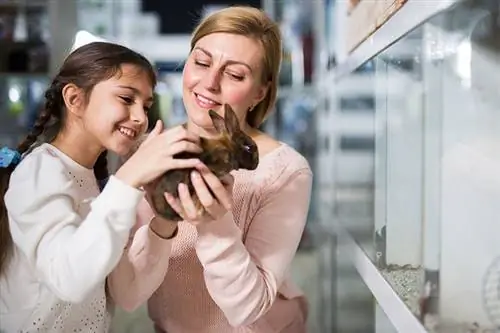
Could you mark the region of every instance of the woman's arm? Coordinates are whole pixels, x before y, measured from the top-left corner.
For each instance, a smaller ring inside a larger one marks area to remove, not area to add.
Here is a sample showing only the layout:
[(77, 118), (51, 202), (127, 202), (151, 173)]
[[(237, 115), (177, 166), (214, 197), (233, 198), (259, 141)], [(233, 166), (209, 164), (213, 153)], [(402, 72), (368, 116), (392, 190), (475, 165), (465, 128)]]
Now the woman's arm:
[(150, 219), (154, 215), (146, 200), (142, 200), (138, 210), (138, 220), (137, 231), (131, 233), (131, 239), (117, 267), (113, 270), (108, 278), (108, 286), (111, 296), (117, 305), (127, 311), (133, 311), (147, 301), (160, 285), (163, 282), (168, 269), (170, 255), (173, 239), (177, 232), (177, 224), (169, 221), (163, 220), (157, 217)]
[(48, 154), (32, 153), (20, 164), (12, 175), (8, 191), (4, 197), (9, 217), (10, 228), (13, 240), (19, 250), (26, 256), (33, 268), (37, 271), (38, 277), (53, 293), (62, 300), (77, 303), (85, 299), (94, 288), (105, 280), (107, 276), (119, 261), (128, 238), (129, 232), (134, 224), (137, 205), (143, 197), (143, 192), (127, 185), (115, 177), (111, 177), (103, 191), (90, 205), (90, 212), (82, 219), (76, 208), (80, 202), (79, 189), (59, 158)]
[(232, 326), (248, 325), (260, 318), (272, 305), (298, 247), (306, 222), (309, 205), (312, 182), (312, 174), (309, 168), (304, 168), (292, 174), (266, 195), (260, 208), (251, 222), (244, 244), (241, 231), (234, 222), (231, 214), (227, 214), (223, 219), (198, 226), (198, 239), (196, 245), (196, 252), (204, 268), (204, 275), (207, 288), (213, 299), (225, 314), (228, 321)]

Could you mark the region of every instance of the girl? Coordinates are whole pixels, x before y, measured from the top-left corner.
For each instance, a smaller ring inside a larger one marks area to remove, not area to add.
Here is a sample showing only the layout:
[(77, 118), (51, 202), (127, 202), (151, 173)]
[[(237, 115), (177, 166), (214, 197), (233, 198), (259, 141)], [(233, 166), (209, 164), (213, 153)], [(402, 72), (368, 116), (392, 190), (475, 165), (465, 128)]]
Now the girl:
[[(147, 298), (151, 292), (149, 284), (158, 284), (163, 280), (173, 239), (177, 232), (177, 224), (157, 218), (144, 200), (143, 187), (167, 170), (175, 168), (201, 167), (199, 160), (178, 160), (172, 156), (182, 151), (199, 152), (198, 138), (179, 127), (162, 133), (162, 124), (158, 122), (146, 141), (108, 181), (100, 194), (96, 179), (107, 180), (106, 151), (111, 151), (119, 155), (127, 154), (147, 128), (147, 111), (151, 108), (155, 78), (154, 70), (145, 58), (125, 47), (107, 42), (92, 42), (76, 49), (67, 58), (46, 92), (45, 106), (28, 136), (15, 150), (3, 147), (0, 151), (0, 178), (1, 182), (0, 225), (0, 332), (108, 332), (110, 314), (105, 292), (105, 279), (118, 264), (119, 269), (114, 275), (112, 292), (118, 304), (126, 308), (138, 300)], [(145, 226), (138, 230), (130, 245), (123, 254), (131, 229), (135, 225), (138, 205), (140, 218)], [(46, 135), (46, 142), (34, 147), (41, 134)], [(157, 274), (149, 274), (154, 266)]]
[(206, 187), (205, 182), (214, 187), (220, 187), (208, 172), (195, 173), (192, 180), (200, 200), (211, 213), (209, 217), (199, 216), (185, 187), (180, 186), (180, 200), (170, 202), (185, 220), (179, 224), (179, 233), (174, 242), (170, 258), (170, 267), (162, 284), (149, 301), (149, 312), (158, 332), (179, 333), (279, 332), (284, 333), (301, 333), (306, 331), (307, 308), (304, 296), (291, 282), (287, 274), (305, 226), (311, 192), (312, 174), (307, 161), (293, 149), (258, 130), (275, 105), (281, 54), (281, 39), (278, 26), (259, 9), (243, 7), (230, 7), (214, 13), (203, 20), (193, 33), (190, 53), (183, 70), (183, 98), (188, 117), (188, 130), (203, 136), (216, 135), (207, 110), (213, 109), (223, 115), (223, 104), (228, 103), (236, 112), (242, 127), (257, 143), (260, 159), (259, 167), (253, 171), (240, 170), (233, 173), (235, 185), (227, 189), (233, 200), (232, 211), (228, 212)]

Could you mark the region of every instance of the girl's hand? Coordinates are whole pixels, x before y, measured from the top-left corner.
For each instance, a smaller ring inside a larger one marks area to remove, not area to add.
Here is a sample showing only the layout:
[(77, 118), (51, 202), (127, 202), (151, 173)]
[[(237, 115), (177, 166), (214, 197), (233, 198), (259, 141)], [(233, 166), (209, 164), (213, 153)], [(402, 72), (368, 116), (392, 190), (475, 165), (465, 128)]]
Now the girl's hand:
[(220, 219), (232, 208), (232, 191), (234, 179), (230, 174), (220, 180), (205, 166), (197, 167), (198, 171), (193, 171), (191, 175), (192, 183), (200, 202), (206, 213), (197, 210), (194, 202), (189, 193), (187, 186), (184, 184), (179, 184), (179, 198), (177, 199), (170, 194), (166, 194), (167, 201), (178, 214), (186, 221), (194, 225)]
[[(177, 222), (164, 219), (159, 216), (150, 203), (150, 199), (148, 194), (148, 190), (146, 190), (146, 196), (140, 203), (137, 208), (138, 218), (140, 223), (137, 228), (138, 228), (149, 223), (149, 227), (159, 236), (165, 239), (169, 239), (175, 234), (177, 227)], [(147, 189), (148, 185), (144, 188)]]
[(162, 132), (163, 126), (161, 121), (158, 121), (146, 140), (141, 144), (137, 150), (121, 167), (116, 173), (116, 177), (133, 187), (139, 188), (147, 184), (156, 179), (168, 170), (176, 169), (200, 167), (201, 163), (198, 159), (175, 159), (173, 155), (183, 152), (201, 153), (201, 149), (199, 146), (199, 137), (187, 131), (184, 127), (180, 126)]

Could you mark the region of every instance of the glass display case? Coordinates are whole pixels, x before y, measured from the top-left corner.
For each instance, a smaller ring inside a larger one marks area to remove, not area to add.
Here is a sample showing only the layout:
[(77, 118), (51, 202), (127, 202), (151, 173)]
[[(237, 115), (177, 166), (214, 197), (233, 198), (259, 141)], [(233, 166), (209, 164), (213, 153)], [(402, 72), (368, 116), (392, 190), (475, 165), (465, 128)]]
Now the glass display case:
[[(324, 208), (334, 212), (328, 223), (335, 224), (340, 244), (348, 243), (351, 253), (338, 255), (349, 257), (389, 320), (398, 332), (497, 332), (500, 328), (500, 77), (500, 6), (497, 0), (454, 1), (453, 5), (430, 16), (353, 67), (350, 55), (351, 68), (347, 70), (339, 66), (334, 89), (329, 89), (331, 137), (333, 144), (333, 207)], [(388, 332), (374, 326), (373, 332)], [(403, 14), (393, 19), (403, 20)], [(419, 2), (409, 0), (412, 6)], [(357, 332), (348, 329), (341, 332)]]
[(42, 106), (42, 97), (51, 76), (60, 65), (63, 58), (67, 55), (67, 51), (72, 42), (77, 29), (76, 10), (76, 0), (0, 0), (0, 146), (5, 145), (15, 147), (34, 122), (37, 112)]

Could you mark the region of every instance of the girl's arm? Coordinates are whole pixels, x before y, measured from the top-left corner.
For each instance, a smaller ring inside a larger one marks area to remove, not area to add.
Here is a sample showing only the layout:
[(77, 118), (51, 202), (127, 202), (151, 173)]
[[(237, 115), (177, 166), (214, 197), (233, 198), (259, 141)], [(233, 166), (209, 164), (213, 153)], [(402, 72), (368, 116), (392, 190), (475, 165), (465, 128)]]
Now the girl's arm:
[(33, 153), (25, 158), (12, 175), (9, 188), (5, 196), (5, 201), (8, 212), (11, 233), (16, 247), (28, 260), (42, 282), (61, 300), (77, 303), (83, 301), (93, 289), (103, 282), (120, 259), (130, 231), (135, 222), (136, 207), (143, 197), (143, 192), (129, 186), (112, 176), (103, 191), (90, 205), (90, 212), (83, 219), (78, 212), (80, 184), (75, 185), (75, 181), (59, 158), (45, 153)]
[(196, 245), (196, 252), (204, 268), (204, 276), (207, 288), (213, 299), (225, 314), (228, 321), (232, 326), (250, 325), (268, 311), (277, 296), (277, 292), (285, 277), (298, 246), (306, 222), (309, 205), (312, 181), (312, 173), (308, 167), (302, 168), (273, 185), (264, 198), (260, 208), (252, 220), (244, 244), (241, 231), (234, 222), (231, 213), (220, 220), (198, 226), (198, 239)]
[[(117, 267), (113, 270), (108, 278), (108, 286), (111, 296), (117, 305), (127, 311), (133, 311), (138, 307), (148, 300), (164, 280), (166, 274), (168, 269), (170, 252), (172, 247), (173, 239), (177, 232), (177, 224), (173, 222), (162, 220), (156, 217), (154, 222), (152, 220), (153, 213), (146, 200), (142, 200), (138, 210), (138, 218), (137, 231), (131, 233), (131, 239)], [(155, 223), (151, 229), (149, 223)]]

